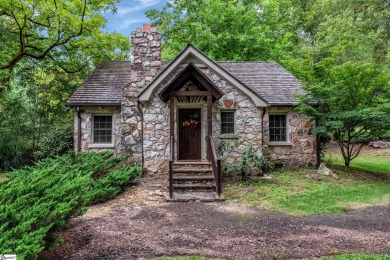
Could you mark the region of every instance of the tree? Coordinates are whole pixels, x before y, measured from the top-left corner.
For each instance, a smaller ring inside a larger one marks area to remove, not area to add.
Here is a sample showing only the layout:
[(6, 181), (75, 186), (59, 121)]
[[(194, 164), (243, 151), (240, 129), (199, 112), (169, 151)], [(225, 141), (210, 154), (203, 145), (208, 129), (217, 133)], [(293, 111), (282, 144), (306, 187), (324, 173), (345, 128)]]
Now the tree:
[[(1, 95), (2, 106), (0, 106), (0, 170), (8, 170), (19, 167), (41, 158), (45, 155), (54, 155), (55, 151), (63, 152), (62, 147), (71, 147), (72, 139), (73, 113), (65, 108), (65, 103), (72, 93), (79, 85), (84, 75), (83, 73), (77, 73), (70, 75), (54, 65), (50, 60), (38, 63), (28, 60), (24, 60), (16, 65), (9, 86)], [(65, 132), (63, 133), (58, 133), (62, 128)], [(50, 142), (50, 146), (46, 145)]]
[(164, 39), (163, 50), (163, 60), (172, 59), (186, 44), (191, 43), (215, 60), (224, 61), (233, 61), (238, 60), (257, 61), (280, 60), (282, 53), (292, 51), (294, 43), (298, 39), (295, 34), (290, 32), (295, 14), (290, 0), (249, 1), (221, 0), (174, 0), (169, 2), (162, 10), (153, 9), (146, 12), (147, 16), (151, 19), (154, 25), (159, 27)]
[[(390, 97), (389, 32), (390, 11), (388, 13), (389, 2), (376, 0), (360, 1), (348, 1), (344, 0), (332, 1), (318, 0), (312, 2), (312, 6), (303, 13), (303, 28), (308, 28), (307, 44), (303, 50), (303, 55), (310, 64), (311, 70), (304, 87), (307, 91), (307, 95), (300, 97), (300, 110), (308, 115), (313, 117), (317, 122), (316, 132), (320, 134), (330, 134), (339, 144), (344, 160), (345, 165), (349, 166), (351, 161), (358, 156), (361, 149), (367, 142), (384, 136), (390, 128)], [(317, 106), (312, 106), (313, 101), (317, 101)]]
[(24, 1), (10, 0), (0, 0), (0, 45), (1, 49), (0, 56), (0, 75), (1, 79), (0, 90), (4, 90), (5, 86), (9, 83), (10, 74), (17, 63), (26, 58), (37, 60), (49, 59), (66, 72), (73, 73), (81, 70), (87, 66), (94, 65), (105, 59), (110, 59), (115, 50), (128, 51), (129, 43), (127, 38), (118, 34), (102, 33), (101, 29), (105, 26), (106, 21), (101, 13), (110, 10), (115, 11), (116, 0), (100, 0), (96, 1), (76, 0), (65, 1), (47, 0), (28, 0)]
[[(308, 84), (304, 88), (308, 91), (308, 94), (300, 98), (300, 111), (316, 119), (317, 125), (315, 132), (322, 135), (330, 135), (337, 141), (343, 156), (345, 165), (349, 166), (351, 161), (358, 156), (364, 144), (384, 136), (390, 128), (390, 87), (389, 83), (390, 77), (390, 71), (382, 67), (373, 67), (372, 64), (366, 64), (360, 65), (347, 62), (344, 64), (331, 68), (328, 77), (323, 82)], [(316, 100), (317, 105), (313, 107), (313, 100)]]

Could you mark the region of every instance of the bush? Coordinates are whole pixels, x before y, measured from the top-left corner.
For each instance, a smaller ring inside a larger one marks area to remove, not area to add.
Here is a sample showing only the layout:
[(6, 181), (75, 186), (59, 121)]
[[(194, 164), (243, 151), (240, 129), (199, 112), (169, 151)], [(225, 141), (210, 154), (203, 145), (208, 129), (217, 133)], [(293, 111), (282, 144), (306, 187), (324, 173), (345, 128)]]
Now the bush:
[(140, 171), (138, 166), (133, 167), (122, 165), (126, 158), (114, 158), (110, 152), (92, 153), (94, 152), (78, 153), (71, 152), (66, 155), (40, 161), (36, 165), (12, 172), (9, 179), (0, 183), (0, 232), (0, 252), (4, 254), (17, 254), (19, 259), (35, 259), (44, 247), (54, 231), (64, 227), (69, 219), (83, 213), (91, 203), (114, 197), (126, 183), (137, 176)]
[(53, 128), (44, 136), (40, 145), (40, 150), (34, 154), (36, 159), (42, 159), (48, 157), (52, 157), (58, 155), (62, 155), (72, 149), (73, 145), (73, 124), (62, 124), (64, 125), (59, 125)]
[(255, 148), (252, 143), (246, 146), (246, 147), (237, 162), (233, 163), (223, 163), (223, 170), (226, 172), (236, 172), (241, 174), (241, 178), (244, 182), (247, 178), (247, 176), (252, 170), (263, 172), (271, 169), (272, 167), (271, 163), (267, 159), (267, 158), (261, 155)]

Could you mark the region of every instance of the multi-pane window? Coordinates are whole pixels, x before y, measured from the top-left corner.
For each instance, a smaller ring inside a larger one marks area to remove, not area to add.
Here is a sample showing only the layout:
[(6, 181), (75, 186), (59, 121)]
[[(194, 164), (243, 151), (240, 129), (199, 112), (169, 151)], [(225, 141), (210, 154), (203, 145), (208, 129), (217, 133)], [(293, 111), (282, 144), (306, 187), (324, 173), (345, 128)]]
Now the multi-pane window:
[(287, 138), (286, 115), (269, 115), (269, 123), (270, 137), (270, 141), (276, 141), (274, 142), (281, 141), (287, 141)]
[(94, 115), (93, 120), (93, 143), (112, 143), (112, 115)]
[(234, 111), (221, 111), (221, 134), (234, 134), (235, 131), (234, 130), (235, 125), (234, 122)]

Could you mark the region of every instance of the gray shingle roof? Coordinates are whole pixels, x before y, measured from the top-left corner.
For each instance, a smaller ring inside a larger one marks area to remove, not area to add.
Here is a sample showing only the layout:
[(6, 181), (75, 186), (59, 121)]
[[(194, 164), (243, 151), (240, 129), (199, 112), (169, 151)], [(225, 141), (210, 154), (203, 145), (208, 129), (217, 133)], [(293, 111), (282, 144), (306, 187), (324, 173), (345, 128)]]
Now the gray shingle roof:
[(218, 62), (219, 67), (220, 66), (266, 101), (271, 105), (289, 105), (297, 103), (293, 95), (304, 93), (299, 82), (293, 75), (278, 64), (273, 62)]
[[(294, 99), (294, 95), (304, 93), (298, 80), (290, 73), (277, 63), (269, 62), (217, 62), (217, 64), (234, 77), (245, 85), (271, 105), (289, 105), (296, 104), (296, 100)], [(67, 102), (68, 106), (91, 105), (120, 105), (121, 101), (121, 89), (130, 83), (130, 61), (105, 61), (97, 68), (93, 72)], [(170, 62), (163, 62), (162, 67), (166, 67)]]
[(130, 81), (130, 67), (131, 61), (103, 61), (90, 75), (85, 81), (68, 100), (67, 105), (71, 106), (90, 105), (98, 105), (115, 106), (121, 104), (121, 94), (122, 90)]

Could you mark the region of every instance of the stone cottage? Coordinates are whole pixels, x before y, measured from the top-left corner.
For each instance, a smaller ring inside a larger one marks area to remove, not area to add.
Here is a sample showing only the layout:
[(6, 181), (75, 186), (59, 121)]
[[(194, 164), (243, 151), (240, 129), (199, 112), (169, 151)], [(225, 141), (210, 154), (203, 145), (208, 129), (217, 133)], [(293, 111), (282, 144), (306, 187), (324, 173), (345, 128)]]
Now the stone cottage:
[(273, 62), (220, 62), (214, 61), (190, 44), (185, 48), (170, 62), (161, 62), (161, 34), (153, 27), (146, 24), (131, 34), (132, 49), (130, 61), (107, 61), (100, 64), (71, 97), (67, 104), (75, 109), (74, 143), (76, 151), (111, 149), (120, 154), (127, 154), (150, 171), (166, 174), (175, 171), (181, 164), (189, 171), (197, 165), (209, 166), (214, 175), (218, 165), (207, 165), (215, 160), (214, 151), (220, 140), (227, 139), (237, 144), (235, 148), (223, 157), (226, 162), (234, 162), (250, 143), (278, 166), (289, 167), (305, 167), (317, 165), (316, 136), (310, 134), (311, 124), (306, 117), (294, 110), (295, 100), (294, 95), (302, 93), (301, 85), (294, 76), (278, 64)]

